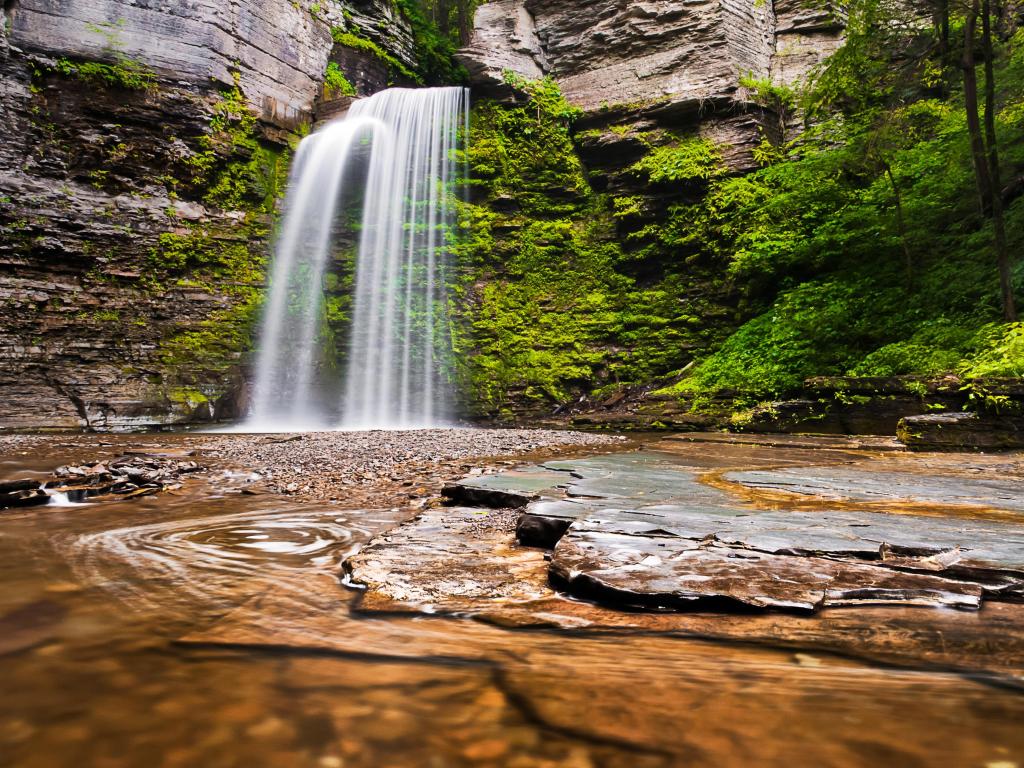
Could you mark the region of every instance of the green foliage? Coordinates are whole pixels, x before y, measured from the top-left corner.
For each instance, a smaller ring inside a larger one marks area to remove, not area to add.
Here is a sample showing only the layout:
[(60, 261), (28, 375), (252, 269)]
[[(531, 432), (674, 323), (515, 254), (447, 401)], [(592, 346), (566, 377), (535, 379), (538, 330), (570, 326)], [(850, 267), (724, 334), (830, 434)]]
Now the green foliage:
[(884, 0), (853, 0), (845, 6), (844, 44), (810, 75), (808, 85), (802, 96), (802, 106), (811, 114), (827, 114), (837, 109), (848, 115), (862, 117), (876, 110), (886, 110), (894, 104), (919, 98), (925, 88), (935, 85), (941, 69), (934, 60), (923, 54), (921, 45), (931, 48), (920, 27), (913, 7)]
[(708, 181), (720, 175), (722, 171), (720, 153), (715, 144), (706, 138), (696, 137), (689, 137), (672, 144), (655, 148), (630, 168), (633, 172), (644, 175), (651, 183), (675, 183)]
[[(553, 82), (548, 79), (530, 82), (508, 75), (509, 79), (530, 96), (526, 104), (509, 108), (485, 101), (474, 113), (474, 124), (468, 159), (473, 171), (473, 183), (486, 188), (492, 197), (512, 196), (525, 213), (546, 216), (569, 214), (578, 209), (580, 198), (589, 192), (582, 165), (576, 155), (569, 130), (572, 121), (580, 111), (566, 102)], [(550, 193), (554, 189), (564, 190), (563, 200), (554, 200)]]
[(1024, 322), (1003, 324), (994, 323), (985, 326), (978, 333), (978, 352), (962, 364), (960, 372), (968, 378), (987, 377), (1024, 377)]
[(520, 91), (528, 97), (530, 106), (536, 110), (538, 122), (543, 117), (557, 121), (565, 121), (568, 125), (583, 115), (582, 110), (572, 105), (564, 98), (558, 85), (552, 78), (548, 77), (532, 80), (523, 77), (509, 70), (504, 70), (503, 79), (506, 84)]
[(348, 80), (335, 61), (330, 61), (327, 66), (324, 77), (325, 98), (333, 98), (337, 96), (356, 96), (356, 89)]
[(391, 72), (418, 84), (424, 84), (423, 77), (411, 70), (395, 57), (388, 53), (377, 44), (371, 40), (355, 33), (335, 26), (331, 31), (334, 42), (339, 45), (369, 54), (387, 65)]
[(192, 184), (204, 190), (203, 199), (209, 205), (227, 209), (272, 212), (278, 199), (283, 193), (287, 178), (288, 157), (286, 153), (261, 141), (258, 132), (256, 115), (251, 111), (238, 84), (223, 94), (214, 107), (209, 132), (196, 139), (199, 151), (185, 161), (192, 172)]
[(253, 333), (261, 301), (264, 276), (264, 260), (260, 246), (267, 233), (255, 225), (247, 225), (233, 233), (216, 233), (199, 226), (160, 234), (157, 246), (149, 252), (149, 277), (159, 279), (151, 285), (154, 290), (166, 291), (166, 284), (196, 288), (230, 297), (230, 307), (214, 312), (202, 322), (185, 324), (172, 330), (160, 345), (160, 359), (178, 372), (224, 372), (252, 348)]
[(238, 362), (244, 353), (251, 351), (253, 344), (253, 329), (258, 319), (261, 298), (256, 291), (228, 309), (213, 312), (207, 319), (195, 325), (171, 334), (161, 345), (161, 362), (179, 372), (185, 371), (222, 373)]
[(733, 390), (741, 393), (746, 405), (793, 390), (807, 377), (824, 372), (845, 369), (856, 357), (855, 344), (864, 331), (865, 318), (860, 311), (857, 285), (834, 283), (807, 283), (782, 295), (770, 311), (748, 322), (726, 340), (720, 349), (698, 367), (682, 390), (691, 392)]
[(764, 107), (772, 109), (781, 114), (789, 113), (797, 107), (799, 96), (797, 90), (791, 87), (775, 84), (771, 80), (755, 78), (750, 72), (739, 78), (739, 85), (748, 91), (753, 101)]
[(454, 40), (441, 34), (434, 23), (426, 16), (419, 0), (395, 0), (397, 7), (409, 23), (412, 30), (418, 68), (423, 82), (430, 85), (443, 85), (460, 84), (466, 82), (468, 74), (462, 65), (455, 61), (454, 56), (458, 46)]
[[(807, 376), (848, 374), (857, 376), (936, 375), (952, 371), (968, 377), (1021, 375), (1024, 353), (1019, 324), (1001, 325), (998, 287), (988, 222), (978, 212), (963, 109), (954, 90), (950, 98), (935, 98), (931, 91), (936, 62), (906, 39), (920, 33), (901, 26), (877, 27), (890, 11), (877, 3), (857, 2), (847, 44), (816, 73), (800, 101), (819, 121), (790, 144), (771, 149), (766, 167), (746, 176), (713, 179), (706, 197), (695, 204), (678, 206), (654, 230), (662, 243), (691, 259), (719, 260), (738, 289), (745, 322), (673, 391), (700, 400), (715, 392), (731, 391), (740, 405), (792, 394)], [(1024, 39), (1013, 38), (1001, 53), (997, 120), (1006, 162), (1024, 170), (1024, 122), (1017, 118), (1024, 72), (1013, 69)], [(1024, 248), (1024, 200), (1018, 197), (1006, 211), (1011, 253)], [(898, 44), (911, 53), (897, 62), (888, 61), (885, 49)]]
[(95, 61), (73, 62), (66, 58), (58, 59), (55, 65), (55, 70), (66, 77), (74, 77), (94, 87), (118, 88), (136, 91), (151, 91), (157, 89), (156, 75), (141, 63), (122, 56), (121, 59), (111, 64)]
[(163, 232), (158, 237), (157, 246), (150, 250), (148, 258), (151, 269), (176, 275), (197, 273), (219, 282), (224, 281), (219, 287), (228, 292), (244, 291), (259, 285), (263, 279), (263, 269), (262, 260), (254, 256), (245, 237), (246, 231), (240, 232), (237, 239), (214, 236), (204, 228), (192, 227), (180, 232)]
[(85, 61), (73, 62), (66, 58), (57, 59), (54, 69), (65, 77), (74, 77), (94, 87), (116, 88), (135, 91), (154, 91), (157, 87), (156, 74), (142, 63), (126, 55), (122, 50), (123, 44), (117, 31), (124, 23), (122, 19), (116, 22), (97, 25), (86, 24), (88, 31), (101, 36), (105, 39), (104, 53), (111, 61)]
[[(671, 368), (695, 341), (697, 320), (680, 301), (677, 277), (644, 286), (620, 270), (628, 260), (617, 241), (611, 201), (591, 190), (572, 143), (569, 129), (579, 110), (567, 103), (551, 80), (529, 82), (510, 75), (507, 80), (526, 96), (526, 102), (512, 107), (485, 102), (475, 107), (469, 156), (474, 182), (492, 203), (514, 199), (515, 211), (500, 213), (493, 208), (464, 204), (458, 207), (463, 234), (453, 250), (466, 271), (452, 295), (452, 307), (462, 318), (455, 328), (455, 352), (462, 365), (461, 375), (483, 410), (501, 414), (511, 401), (534, 401), (541, 407), (567, 401), (594, 389), (647, 380)], [(614, 209), (623, 216), (640, 201), (624, 199)]]

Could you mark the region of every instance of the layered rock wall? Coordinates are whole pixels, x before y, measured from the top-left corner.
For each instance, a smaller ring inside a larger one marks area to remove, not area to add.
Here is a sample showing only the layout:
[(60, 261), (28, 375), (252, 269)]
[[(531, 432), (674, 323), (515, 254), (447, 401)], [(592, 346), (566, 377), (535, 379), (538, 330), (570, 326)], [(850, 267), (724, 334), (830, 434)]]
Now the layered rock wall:
[[(331, 27), (357, 31), (399, 62), (414, 63), (411, 31), (387, 0), (319, 3), (317, 10), (285, 0), (239, 0), (154, 3), (143, 0), (5, 0), (0, 46), (0, 328), (0, 428), (118, 429), (236, 417), (244, 406), (249, 352), (261, 293), (272, 217), (285, 180), (291, 148), (314, 117), (329, 57), (349, 61), (352, 70), (377, 72), (379, 60), (334, 43)], [(351, 77), (362, 94), (384, 86), (368, 77)]]
[(782, 85), (793, 85), (840, 45), (842, 27), (830, 11), (806, 8), (796, 0), (700, 0), (684, 3), (673, 0), (500, 0), (481, 6), (476, 15), (472, 39), (459, 55), (482, 94), (507, 95), (502, 74), (507, 70), (531, 79), (547, 74), (556, 80), (567, 99), (587, 112), (586, 125), (635, 123), (647, 128), (651, 119), (659, 126), (694, 129), (719, 144), (730, 166), (740, 171), (751, 167), (750, 149), (758, 142), (762, 128), (775, 122), (740, 84), (741, 77)]
[(239, 86), (265, 119), (280, 122), (299, 121), (310, 108), (332, 43), (329, 30), (300, 5), (276, 0), (203, 0), (186, 4), (133, 2), (129, 0), (92, 0), (83, 3), (64, 0), (20, 0), (11, 15), (10, 43), (30, 53), (94, 60), (108, 58), (112, 48), (147, 65), (162, 77), (206, 88), (212, 82), (232, 86), (237, 71)]
[[(481, 266), (468, 269), (474, 287), (465, 314), (474, 334), (469, 355), (476, 414), (506, 422), (529, 423), (594, 407), (611, 407), (633, 392), (644, 393), (676, 378), (701, 352), (722, 342), (745, 311), (725, 265), (695, 245), (689, 236), (687, 214), (722, 179), (756, 170), (768, 142), (778, 146), (798, 128), (784, 91), (838, 47), (842, 30), (830, 13), (806, 10), (794, 0), (499, 0), (479, 8), (470, 45), (459, 52), (479, 95), (499, 101), (479, 106), (475, 126), (476, 219), (486, 232), (478, 237)], [(639, 417), (646, 424), (681, 424), (681, 415), (662, 407)], [(552, 89), (508, 77), (508, 71), (529, 80), (550, 76), (571, 106), (561, 105)], [(555, 262), (562, 268), (539, 288), (535, 277)]]

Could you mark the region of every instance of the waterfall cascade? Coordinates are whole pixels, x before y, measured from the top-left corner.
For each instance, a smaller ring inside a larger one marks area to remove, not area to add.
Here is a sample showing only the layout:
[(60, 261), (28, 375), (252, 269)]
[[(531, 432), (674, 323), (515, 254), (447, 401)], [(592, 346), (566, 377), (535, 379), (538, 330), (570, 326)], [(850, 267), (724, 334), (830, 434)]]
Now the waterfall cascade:
[[(451, 419), (450, 336), (447, 315), (448, 258), (445, 239), (454, 222), (449, 200), (458, 177), (455, 157), (460, 135), (468, 135), (468, 90), (461, 88), (390, 89), (354, 103), (346, 117), (330, 123), (302, 141), (295, 156), (284, 207), (282, 227), (275, 248), (269, 295), (266, 300), (248, 429), (272, 431), (343, 428), (408, 428), (441, 425)], [(324, 300), (325, 282), (344, 247), (346, 218), (354, 209), (358, 227), (348, 227), (348, 237), (356, 247), (355, 267), (341, 278), (352, 283), (348, 338), (340, 356), (326, 324)], [(331, 367), (340, 358), (343, 375)]]

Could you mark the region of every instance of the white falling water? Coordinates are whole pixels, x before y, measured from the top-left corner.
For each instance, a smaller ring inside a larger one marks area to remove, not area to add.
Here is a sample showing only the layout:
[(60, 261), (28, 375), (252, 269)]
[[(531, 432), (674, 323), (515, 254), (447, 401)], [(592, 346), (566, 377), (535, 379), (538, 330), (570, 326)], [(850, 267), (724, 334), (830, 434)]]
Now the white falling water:
[[(460, 136), (468, 134), (468, 92), (462, 88), (390, 89), (354, 103), (347, 117), (331, 123), (302, 141), (294, 160), (263, 321), (248, 429), (289, 431), (334, 428), (409, 428), (441, 425), (451, 420), (450, 336), (446, 314), (448, 266), (445, 238), (454, 221), (448, 198), (457, 179), (455, 154)], [(323, 300), (325, 281), (337, 248), (338, 229), (345, 207), (361, 200), (362, 212), (343, 380), (333, 377), (324, 362), (338, 350), (324, 350), (332, 336), (323, 332)]]

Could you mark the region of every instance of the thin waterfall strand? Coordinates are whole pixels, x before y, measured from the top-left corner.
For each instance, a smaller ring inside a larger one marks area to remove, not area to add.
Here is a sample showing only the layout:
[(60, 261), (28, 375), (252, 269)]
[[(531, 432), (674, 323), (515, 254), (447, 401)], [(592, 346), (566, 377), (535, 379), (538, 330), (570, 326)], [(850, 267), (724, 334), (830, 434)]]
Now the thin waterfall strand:
[(370, 168), (357, 273), (348, 370), (344, 394), (343, 425), (348, 428), (400, 428), (432, 426), (450, 422), (452, 406), (450, 374), (450, 335), (446, 308), (449, 261), (444, 236), (453, 224), (448, 200), (450, 182), (454, 180), (457, 143), (468, 109), (467, 91), (458, 87), (420, 90), (392, 89), (353, 105), (350, 116), (376, 120), (388, 127), (386, 140), (375, 144)]

